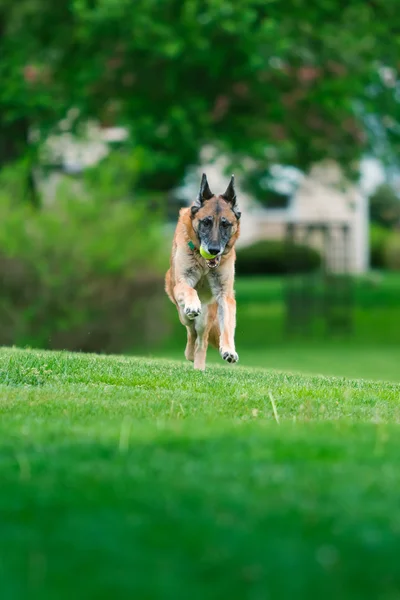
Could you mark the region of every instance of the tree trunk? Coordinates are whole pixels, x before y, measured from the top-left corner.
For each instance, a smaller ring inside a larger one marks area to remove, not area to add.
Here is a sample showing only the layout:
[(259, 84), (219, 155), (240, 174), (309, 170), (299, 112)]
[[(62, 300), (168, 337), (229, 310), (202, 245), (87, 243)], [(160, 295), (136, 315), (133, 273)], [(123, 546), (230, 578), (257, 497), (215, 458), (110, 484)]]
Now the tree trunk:
[[(0, 113), (0, 170), (4, 167), (16, 161), (26, 155), (29, 149), (29, 123), (27, 118), (21, 118), (11, 123), (5, 122)], [(29, 168), (26, 177), (26, 189), (29, 199), (35, 207), (40, 205), (39, 196), (36, 187), (32, 168)]]
[[(28, 153), (29, 145), (29, 122), (27, 117), (22, 117), (11, 122), (4, 117), (8, 108), (0, 105), (0, 171), (5, 166), (16, 161)], [(29, 199), (35, 206), (39, 206), (39, 196), (36, 189), (32, 168), (29, 168), (26, 178), (26, 189)], [(6, 32), (7, 18), (4, 8), (0, 13), (0, 55), (2, 52), (1, 41)]]

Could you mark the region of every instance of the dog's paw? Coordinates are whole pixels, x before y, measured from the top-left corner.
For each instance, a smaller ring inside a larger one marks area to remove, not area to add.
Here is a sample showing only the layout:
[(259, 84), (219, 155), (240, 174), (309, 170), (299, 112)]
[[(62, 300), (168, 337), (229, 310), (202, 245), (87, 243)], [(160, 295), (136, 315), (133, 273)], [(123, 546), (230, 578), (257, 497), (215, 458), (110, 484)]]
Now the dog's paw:
[(220, 348), (220, 354), (223, 359), (224, 360), (232, 364), (238, 362), (239, 358), (239, 357), (236, 351), (225, 348)]
[(201, 307), (200, 303), (198, 304), (188, 305), (184, 307), (184, 313), (187, 318), (191, 320), (193, 320), (201, 314)]

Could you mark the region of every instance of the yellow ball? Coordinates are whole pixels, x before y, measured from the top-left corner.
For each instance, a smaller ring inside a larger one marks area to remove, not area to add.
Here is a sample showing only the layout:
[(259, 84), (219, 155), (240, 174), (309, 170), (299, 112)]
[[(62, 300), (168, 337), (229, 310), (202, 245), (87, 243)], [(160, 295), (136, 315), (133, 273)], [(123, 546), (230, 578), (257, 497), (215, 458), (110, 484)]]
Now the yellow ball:
[(207, 260), (210, 260), (216, 257), (214, 256), (216, 255), (212, 255), (205, 251), (203, 247), (201, 245), (200, 250), (200, 252), (201, 256)]

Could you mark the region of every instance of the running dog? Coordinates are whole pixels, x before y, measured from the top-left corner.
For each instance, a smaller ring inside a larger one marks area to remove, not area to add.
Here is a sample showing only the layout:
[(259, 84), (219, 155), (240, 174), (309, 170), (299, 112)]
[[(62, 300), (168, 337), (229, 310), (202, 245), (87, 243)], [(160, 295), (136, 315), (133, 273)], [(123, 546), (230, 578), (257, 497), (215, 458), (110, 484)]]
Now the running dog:
[(180, 320), (187, 330), (186, 359), (194, 362), (194, 369), (205, 370), (207, 348), (209, 343), (218, 349), (222, 358), (229, 363), (236, 363), (239, 357), (235, 349), (236, 305), (234, 294), (234, 271), (236, 255), (234, 246), (239, 236), (241, 214), (238, 209), (233, 174), (225, 192), (221, 195), (214, 195), (211, 191), (205, 174), (203, 173), (198, 197), (191, 207), (181, 209), (173, 241), (170, 268), (166, 274), (165, 283), (166, 293), (177, 308)]

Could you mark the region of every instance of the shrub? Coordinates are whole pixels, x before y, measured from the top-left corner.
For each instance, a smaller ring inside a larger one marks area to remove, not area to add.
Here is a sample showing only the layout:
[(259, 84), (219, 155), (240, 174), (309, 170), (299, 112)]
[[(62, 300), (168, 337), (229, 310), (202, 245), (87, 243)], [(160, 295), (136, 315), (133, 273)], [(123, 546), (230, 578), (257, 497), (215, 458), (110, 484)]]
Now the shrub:
[(389, 270), (398, 271), (400, 270), (400, 232), (395, 230), (389, 237), (385, 246), (385, 261), (386, 265)]
[(400, 224), (400, 200), (394, 189), (388, 184), (384, 183), (377, 188), (370, 198), (369, 207), (370, 205), (370, 215), (371, 221), (389, 229)]
[(310, 272), (318, 269), (321, 264), (321, 256), (316, 250), (307, 246), (295, 244), (289, 244), (283, 241), (265, 240), (244, 248), (240, 248), (237, 253), (236, 270), (239, 275), (285, 274), (290, 273)]
[(387, 267), (386, 266), (385, 247), (389, 237), (390, 237), (390, 233), (388, 229), (379, 225), (375, 224), (371, 224), (370, 229), (370, 261), (371, 267), (379, 269)]
[(160, 225), (156, 215), (150, 216), (148, 210), (138, 202), (112, 197), (112, 191), (96, 193), (96, 186), (82, 183), (82, 194), (73, 194), (69, 185), (60, 186), (56, 199), (51, 205), (38, 210), (5, 194), (0, 195), (0, 344), (72, 350), (120, 352), (155, 341), (164, 334), (159, 325), (164, 321), (160, 315), (155, 328), (153, 314), (161, 315), (165, 303), (162, 272), (164, 268), (163, 245), (160, 241)]

